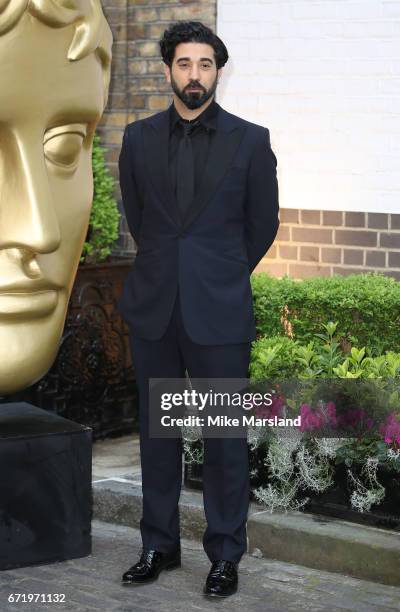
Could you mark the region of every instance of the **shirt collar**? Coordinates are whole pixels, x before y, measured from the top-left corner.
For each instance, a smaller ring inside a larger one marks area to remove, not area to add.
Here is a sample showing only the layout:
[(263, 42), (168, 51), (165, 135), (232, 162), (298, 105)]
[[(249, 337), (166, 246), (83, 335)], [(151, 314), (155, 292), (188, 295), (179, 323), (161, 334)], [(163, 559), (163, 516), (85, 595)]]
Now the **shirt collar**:
[[(218, 109), (219, 107), (214, 98), (211, 103), (196, 119), (190, 122), (199, 121), (205, 127), (215, 130), (216, 129), (217, 117)], [(171, 132), (175, 127), (179, 120), (187, 121), (180, 116), (175, 107), (174, 103), (172, 103), (169, 108), (170, 112), (170, 124)]]

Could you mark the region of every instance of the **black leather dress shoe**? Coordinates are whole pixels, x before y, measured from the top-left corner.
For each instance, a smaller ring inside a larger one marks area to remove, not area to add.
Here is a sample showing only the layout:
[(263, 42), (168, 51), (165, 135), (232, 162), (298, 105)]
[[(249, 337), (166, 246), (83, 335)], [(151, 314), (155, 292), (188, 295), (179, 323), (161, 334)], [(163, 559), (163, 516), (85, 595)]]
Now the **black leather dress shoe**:
[(238, 581), (237, 564), (233, 562), (224, 560), (217, 560), (212, 563), (211, 569), (207, 577), (203, 593), (212, 597), (226, 597), (233, 594), (237, 591)]
[(131, 584), (143, 584), (152, 582), (156, 580), (162, 570), (170, 570), (181, 566), (181, 552), (179, 548), (175, 553), (165, 553), (151, 549), (142, 549), (142, 552), (139, 561), (123, 574), (122, 580), (122, 584), (130, 585)]

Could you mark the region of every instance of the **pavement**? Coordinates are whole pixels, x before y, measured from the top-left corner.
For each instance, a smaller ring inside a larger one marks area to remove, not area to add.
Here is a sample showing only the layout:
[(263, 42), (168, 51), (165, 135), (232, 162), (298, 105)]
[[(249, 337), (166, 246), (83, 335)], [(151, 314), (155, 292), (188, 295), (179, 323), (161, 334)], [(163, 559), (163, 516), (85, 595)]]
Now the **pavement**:
[[(239, 591), (227, 599), (210, 600), (201, 592), (210, 564), (199, 542), (182, 539), (182, 568), (161, 573), (158, 580), (152, 584), (137, 586), (124, 586), (119, 583), (123, 572), (136, 561), (141, 544), (139, 531), (129, 527), (109, 524), (94, 520), (93, 525), (93, 552), (88, 557), (40, 566), (4, 571), (0, 573), (0, 612), (23, 610), (31, 612), (47, 610), (126, 612), (163, 611), (161, 612), (228, 610), (234, 612), (285, 612), (296, 611), (321, 612), (344, 611), (371, 612), (400, 611), (400, 588), (382, 585), (292, 564), (245, 554), (239, 566)], [(65, 603), (27, 603), (9, 604), (7, 600), (11, 593), (65, 594)]]
[[(141, 547), (140, 531), (135, 527), (140, 517), (141, 483), (138, 436), (132, 436), (95, 443), (93, 450), (94, 519), (92, 525), (92, 554), (84, 558), (0, 572), (0, 612), (23, 610), (33, 612), (45, 610), (138, 612), (145, 611), (205, 611), (218, 609), (242, 612), (338, 611), (349, 610), (364, 612), (400, 611), (400, 587), (352, 577), (348, 574), (323, 570), (321, 564), (337, 552), (340, 533), (343, 555), (363, 544), (364, 555), (373, 554), (379, 567), (381, 556), (387, 554), (386, 563), (390, 562), (390, 554), (397, 554), (399, 534), (347, 524), (343, 521), (333, 523), (325, 518), (297, 516), (291, 532), (284, 514), (269, 514), (253, 506), (248, 526), (249, 546), (239, 565), (239, 591), (227, 599), (209, 599), (201, 592), (210, 566), (200, 541), (204, 522), (201, 493), (183, 489), (180, 507), (183, 517), (182, 568), (162, 573), (155, 583), (138, 586), (125, 586), (120, 583), (121, 576), (138, 558)], [(282, 553), (289, 552), (293, 562), (297, 548), (313, 551), (315, 568), (277, 558)], [(25, 602), (29, 594), (41, 594), (39, 603)], [(269, 539), (273, 542), (275, 559), (268, 555)], [(55, 602), (54, 594), (64, 594), (64, 603)], [(382, 535), (393, 545), (382, 548)], [(9, 603), (8, 598), (20, 595), (19, 603)], [(392, 570), (393, 577), (400, 569), (400, 564)], [(104, 515), (109, 517), (106, 521), (98, 519)]]
[[(259, 504), (252, 502), (249, 507), (247, 526), (248, 545), (246, 552), (258, 554), (265, 558), (288, 562), (394, 586), (400, 587), (400, 532), (363, 525), (336, 518), (305, 512), (269, 512)], [(94, 518), (107, 522), (138, 528), (142, 510), (142, 497), (139, 443), (137, 434), (96, 443), (93, 450), (93, 482)], [(181, 536), (201, 543), (206, 524), (202, 492), (183, 487), (179, 503)]]

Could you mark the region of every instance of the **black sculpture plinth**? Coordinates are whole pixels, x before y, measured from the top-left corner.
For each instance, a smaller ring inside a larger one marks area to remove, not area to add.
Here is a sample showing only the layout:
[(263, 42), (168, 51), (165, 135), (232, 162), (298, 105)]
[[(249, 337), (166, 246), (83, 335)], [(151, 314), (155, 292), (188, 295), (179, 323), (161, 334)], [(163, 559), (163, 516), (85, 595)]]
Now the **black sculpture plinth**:
[(16, 403), (0, 404), (0, 570), (64, 560), (86, 556), (91, 553), (91, 524), (92, 502), (91, 479), (92, 455), (92, 430), (88, 428), (26, 403)]

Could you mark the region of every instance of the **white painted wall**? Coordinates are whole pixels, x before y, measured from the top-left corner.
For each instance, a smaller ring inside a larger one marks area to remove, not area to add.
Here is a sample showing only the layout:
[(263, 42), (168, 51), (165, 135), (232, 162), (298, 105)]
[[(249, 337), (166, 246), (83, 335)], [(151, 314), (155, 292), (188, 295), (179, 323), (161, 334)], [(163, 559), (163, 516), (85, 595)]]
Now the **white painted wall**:
[(281, 207), (293, 208), (386, 212), (400, 212), (400, 0), (218, 0), (217, 32), (227, 46), (230, 56), (217, 91), (217, 101), (227, 110), (270, 129), (272, 146), (277, 156)]

